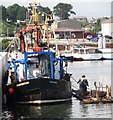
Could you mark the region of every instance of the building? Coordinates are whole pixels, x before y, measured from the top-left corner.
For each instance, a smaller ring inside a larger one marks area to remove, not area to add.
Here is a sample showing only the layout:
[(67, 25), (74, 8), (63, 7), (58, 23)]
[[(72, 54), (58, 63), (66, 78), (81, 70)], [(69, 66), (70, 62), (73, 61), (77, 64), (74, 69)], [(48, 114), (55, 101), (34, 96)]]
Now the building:
[(61, 27), (63, 28), (56, 28), (55, 31), (56, 34), (58, 39), (68, 39), (66, 40), (70, 39), (74, 39), (83, 38), (84, 34), (84, 30), (82, 29), (76, 29)]
[(113, 38), (113, 17), (111, 18), (109, 18), (109, 19), (102, 22), (101, 25), (101, 29), (103, 36), (108, 35), (112, 36)]
[(54, 23), (54, 27), (55, 33), (58, 39), (72, 39), (83, 38), (84, 30), (83, 31), (81, 22), (74, 19), (67, 19), (69, 20), (55, 21)]
[(74, 19), (66, 19), (68, 20), (63, 20), (58, 22), (57, 24), (57, 28), (62, 28), (62, 27), (76, 29), (81, 29), (82, 25), (81, 27), (81, 22)]
[(87, 17), (83, 16), (75, 16), (74, 19), (81, 22), (83, 24), (87, 24), (88, 22), (88, 21)]

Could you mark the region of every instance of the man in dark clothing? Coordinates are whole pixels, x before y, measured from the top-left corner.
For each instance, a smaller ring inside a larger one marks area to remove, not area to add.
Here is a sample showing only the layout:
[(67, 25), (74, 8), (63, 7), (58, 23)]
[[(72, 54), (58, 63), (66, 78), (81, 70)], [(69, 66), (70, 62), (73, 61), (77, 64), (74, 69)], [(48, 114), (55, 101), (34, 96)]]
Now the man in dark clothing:
[(79, 83), (79, 87), (80, 95), (83, 97), (87, 95), (87, 88), (89, 85), (87, 79), (86, 80), (85, 75), (83, 75), (81, 79), (78, 79), (80, 80), (76, 83)]
[(87, 88), (89, 85), (87, 79), (86, 80), (85, 75), (82, 76), (83, 80), (84, 88), (84, 92), (87, 92)]

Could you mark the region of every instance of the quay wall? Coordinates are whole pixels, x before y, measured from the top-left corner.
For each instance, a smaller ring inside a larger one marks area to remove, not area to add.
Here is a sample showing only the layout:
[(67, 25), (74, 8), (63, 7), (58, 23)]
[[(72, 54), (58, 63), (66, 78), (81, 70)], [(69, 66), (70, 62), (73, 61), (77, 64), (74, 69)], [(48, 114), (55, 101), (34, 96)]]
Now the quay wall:
[(7, 52), (0, 52), (0, 85), (2, 80), (3, 78), (3, 76), (4, 74), (7, 69)]
[[(59, 50), (66, 50), (64, 49), (70, 50), (71, 47), (75, 45), (79, 45), (89, 47), (94, 47), (98, 48), (98, 42), (94, 42), (84, 39), (85, 40), (81, 39), (77, 40), (76, 39), (70, 40), (62, 39), (64, 40), (60, 40), (54, 41), (56, 40), (50, 40), (49, 42), (51, 49), (54, 45), (55, 47), (57, 43), (57, 45)], [(106, 42), (106, 48), (113, 48), (113, 42)]]

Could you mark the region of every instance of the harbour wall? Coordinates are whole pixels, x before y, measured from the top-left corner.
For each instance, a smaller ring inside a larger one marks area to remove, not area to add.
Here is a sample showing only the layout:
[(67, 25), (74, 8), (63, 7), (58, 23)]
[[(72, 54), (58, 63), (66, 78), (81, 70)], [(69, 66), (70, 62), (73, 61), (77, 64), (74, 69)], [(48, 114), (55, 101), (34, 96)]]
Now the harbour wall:
[(7, 71), (7, 52), (0, 52), (0, 85), (3, 78), (3, 74), (4, 76), (6, 69)]

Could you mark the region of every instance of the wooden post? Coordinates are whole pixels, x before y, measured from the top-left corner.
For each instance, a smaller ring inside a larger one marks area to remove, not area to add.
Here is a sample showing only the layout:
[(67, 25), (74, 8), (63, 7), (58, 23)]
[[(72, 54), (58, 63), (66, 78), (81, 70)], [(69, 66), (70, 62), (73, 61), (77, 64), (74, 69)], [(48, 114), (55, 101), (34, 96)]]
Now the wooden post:
[(98, 91), (100, 91), (100, 81), (99, 83), (99, 87), (97, 88), (99, 88)]
[[(113, 74), (111, 74), (111, 96), (113, 99)], [(111, 68), (111, 73), (113, 71)], [(112, 63), (111, 66), (112, 68)]]
[(102, 86), (102, 92), (103, 90), (103, 83), (101, 84)]
[(99, 100), (98, 90), (97, 87), (96, 83), (93, 85), (95, 85), (96, 95), (97, 100)]
[(111, 87), (108, 87), (107, 85), (107, 99), (110, 99), (111, 93)]

